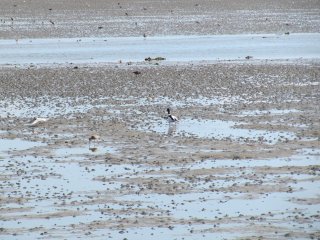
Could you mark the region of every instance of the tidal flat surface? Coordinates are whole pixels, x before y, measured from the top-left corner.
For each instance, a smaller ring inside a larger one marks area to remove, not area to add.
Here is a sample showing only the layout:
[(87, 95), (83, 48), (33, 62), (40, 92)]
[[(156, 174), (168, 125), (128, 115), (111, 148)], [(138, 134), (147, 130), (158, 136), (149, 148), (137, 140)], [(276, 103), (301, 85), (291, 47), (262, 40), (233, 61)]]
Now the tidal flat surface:
[[(188, 0), (165, 1), (155, 0), (88, 1), (42, 0), (22, 1), (1, 0), (0, 6), (0, 239), (138, 239), (233, 239), (275, 240), (280, 239), (320, 239), (320, 187), (319, 59), (320, 6), (318, 0), (299, 1), (283, 0), (204, 0), (200, 1)], [(180, 120), (175, 123), (168, 123), (167, 107)], [(48, 119), (31, 127), (34, 117)], [(100, 137), (89, 142), (92, 135)]]
[[(114, 239), (284, 239), (310, 239), (319, 238), (319, 203), (320, 160), (318, 108), (319, 104), (318, 81), (319, 68), (317, 63), (308, 62), (304, 64), (290, 63), (247, 64), (230, 63), (160, 66), (119, 64), (99, 67), (81, 65), (76, 69), (72, 67), (2, 68), (1, 93), (3, 97), (0, 102), (1, 116), (0, 126), (1, 210), (0, 235), (7, 239), (79, 238)], [(178, 122), (169, 124), (166, 111), (167, 107), (179, 118)], [(29, 124), (33, 117), (48, 118), (47, 122), (31, 127)], [(89, 143), (89, 137), (97, 133), (101, 138)], [(142, 72), (137, 76), (134, 71)]]
[(49, 38), (110, 37), (120, 37), (135, 36), (133, 37), (168, 35), (206, 35), (266, 33), (276, 34), (293, 33), (320, 33), (319, 16), (320, 7), (318, 0), (303, 0), (299, 1), (283, 0), (271, 0), (267, 1), (261, 0), (254, 1), (248, 0), (218, 0), (214, 2), (207, 0), (198, 1), (192, 0), (180, 0), (163, 2), (162, 0), (130, 0), (114, 1), (96, 0), (89, 2), (85, 0), (72, 1), (58, 0), (37, 0), (29, 1), (17, 0), (13, 3), (9, 0), (1, 0), (0, 5), (0, 30), (2, 39)]

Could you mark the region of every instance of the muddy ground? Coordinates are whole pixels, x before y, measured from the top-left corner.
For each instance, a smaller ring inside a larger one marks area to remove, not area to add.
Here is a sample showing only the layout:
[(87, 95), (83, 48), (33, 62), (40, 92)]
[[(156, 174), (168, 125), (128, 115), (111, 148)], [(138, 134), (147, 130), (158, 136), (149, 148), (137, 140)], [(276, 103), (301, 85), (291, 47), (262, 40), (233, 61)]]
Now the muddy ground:
[(237, 1), (231, 0), (196, 0), (154, 1), (144, 0), (140, 1), (120, 0), (96, 0), (92, 1), (78, 0), (67, 1), (63, 0), (44, 1), (40, 0), (2, 0), (0, 4), (0, 38), (8, 38), (12, 39), (27, 38), (82, 37), (136, 36), (171, 35), (192, 35), (258, 33), (319, 32), (319, 17), (320, 5), (318, 0), (293, 1), (289, 0), (241, 0)]
[[(262, 239), (296, 238), (300, 239), (319, 238), (319, 81), (319, 67), (317, 63), (247, 63), (226, 63), (191, 65), (116, 64), (112, 66), (85, 66), (71, 67), (15, 69), (8, 67), (1, 69), (1, 136), (3, 144), (1, 156), (1, 217), (2, 223), (1, 234), (6, 237), (24, 238), (72, 238), (85, 237), (124, 239), (158, 238), (189, 239), (235, 239), (239, 238)], [(171, 107), (173, 113), (179, 117), (179, 122), (168, 124), (166, 117), (166, 107)], [(27, 125), (33, 117), (47, 117), (48, 121), (35, 127)], [(93, 134), (97, 134), (102, 138), (89, 144), (88, 138)], [(136, 76), (135, 71), (142, 72)]]
[[(122, 62), (109, 64), (71, 64), (47, 66), (31, 65), (0, 66), (0, 238), (7, 239), (206, 239), (320, 239), (320, 163), (319, 78), (320, 72), (319, 59), (298, 59), (285, 61), (248, 59), (235, 62), (191, 62), (177, 63), (162, 61), (131, 63)], [(18, 1), (0, 1), (0, 38), (87, 37), (160, 35), (254, 33), (319, 32), (319, 1), (313, 1), (160, 1), (91, 1), (67, 1)], [(168, 106), (179, 119), (177, 123), (168, 123), (166, 110)], [(35, 117), (47, 118), (46, 122), (31, 126), (30, 122)], [(88, 137), (98, 134), (100, 139), (90, 142)]]

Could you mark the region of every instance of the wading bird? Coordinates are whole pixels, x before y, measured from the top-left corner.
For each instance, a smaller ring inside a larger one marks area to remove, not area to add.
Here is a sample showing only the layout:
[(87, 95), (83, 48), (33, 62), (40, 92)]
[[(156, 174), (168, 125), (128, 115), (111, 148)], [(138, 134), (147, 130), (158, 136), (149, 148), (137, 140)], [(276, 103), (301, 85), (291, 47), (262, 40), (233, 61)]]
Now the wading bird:
[(95, 134), (93, 135), (89, 138), (89, 150), (90, 148), (91, 142), (94, 141), (96, 141), (94, 142), (98, 141), (100, 138), (101, 137)]
[(45, 118), (35, 118), (30, 122), (30, 126), (33, 127), (34, 127), (38, 125), (47, 121), (47, 119)]
[(170, 110), (170, 108), (167, 108), (169, 122), (174, 122), (178, 121), (178, 118), (175, 116), (171, 115)]

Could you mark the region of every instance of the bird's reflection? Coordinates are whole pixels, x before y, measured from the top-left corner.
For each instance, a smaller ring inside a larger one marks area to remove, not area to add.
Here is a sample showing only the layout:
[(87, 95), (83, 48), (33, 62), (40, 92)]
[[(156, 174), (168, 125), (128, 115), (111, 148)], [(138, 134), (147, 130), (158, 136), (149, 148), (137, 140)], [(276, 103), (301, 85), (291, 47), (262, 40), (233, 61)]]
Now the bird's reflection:
[(91, 136), (90, 135), (89, 142), (89, 150), (92, 152), (96, 152), (98, 149), (97, 145), (96, 147), (97, 141), (101, 140), (100, 139), (100, 136), (96, 134), (95, 134)]
[(168, 128), (167, 135), (170, 136), (174, 135), (176, 132), (177, 127), (176, 123), (170, 123)]
[(97, 147), (89, 147), (89, 149), (91, 152), (95, 152), (99, 150), (98, 149)]

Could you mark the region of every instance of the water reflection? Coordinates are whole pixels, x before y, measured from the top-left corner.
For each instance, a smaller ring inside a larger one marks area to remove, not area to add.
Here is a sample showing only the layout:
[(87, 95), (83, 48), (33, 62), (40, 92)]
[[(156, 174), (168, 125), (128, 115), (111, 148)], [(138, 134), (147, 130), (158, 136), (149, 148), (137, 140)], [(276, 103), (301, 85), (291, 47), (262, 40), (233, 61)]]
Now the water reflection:
[(105, 38), (82, 38), (80, 43), (78, 38), (40, 39), (21, 39), (17, 45), (14, 39), (4, 40), (0, 40), (0, 65), (13, 64), (63, 64), (69, 62), (78, 63), (88, 63), (117, 62), (121, 59), (126, 62), (139, 62), (146, 57), (152, 52), (154, 56), (158, 56), (162, 59), (165, 58), (169, 61), (178, 61), (182, 62), (197, 61), (240, 60), (251, 61), (251, 59), (278, 59), (319, 58), (320, 52), (319, 44), (320, 38), (320, 33), (304, 33), (287, 35), (265, 34), (216, 35), (190, 36), (160, 36), (144, 38), (140, 37), (122, 37), (108, 38), (108, 44), (106, 45)]
[(89, 147), (89, 150), (92, 152), (97, 152), (98, 150), (98, 148), (96, 147)]
[(242, 141), (257, 141), (269, 144), (274, 144), (280, 141), (292, 140), (296, 138), (295, 132), (278, 131), (274, 131), (255, 129), (249, 129), (243, 128), (246, 126), (238, 126), (236, 122), (232, 121), (215, 120), (207, 119), (199, 119), (183, 118), (177, 123), (169, 123), (169, 128), (168, 125), (167, 120), (162, 119), (162, 125), (157, 122), (150, 125), (147, 130), (142, 125), (140, 129), (143, 130), (152, 131), (170, 136), (175, 135), (182, 135), (188, 137), (195, 137), (217, 139), (228, 139)]
[(176, 134), (177, 127), (177, 123), (173, 122), (171, 123), (169, 123), (169, 125), (167, 133), (168, 136), (171, 136)]

